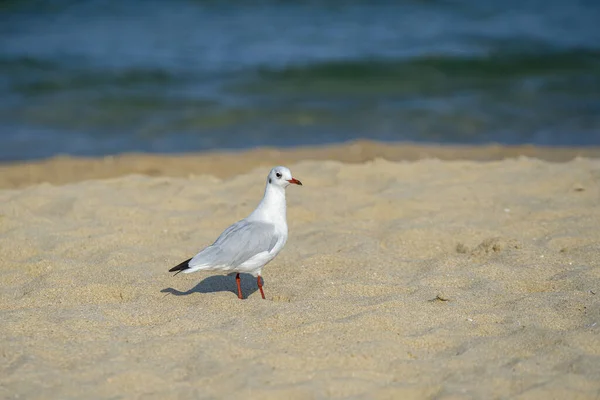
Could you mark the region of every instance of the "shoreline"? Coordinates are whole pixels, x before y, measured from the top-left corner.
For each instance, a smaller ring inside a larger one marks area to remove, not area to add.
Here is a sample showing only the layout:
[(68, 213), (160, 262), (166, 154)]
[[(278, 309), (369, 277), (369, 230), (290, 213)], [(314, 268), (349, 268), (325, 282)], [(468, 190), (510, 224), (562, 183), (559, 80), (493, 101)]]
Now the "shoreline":
[(415, 161), (425, 159), (480, 161), (493, 161), (521, 157), (533, 158), (551, 162), (566, 162), (579, 157), (588, 158), (600, 158), (600, 147), (546, 147), (530, 145), (509, 146), (493, 144), (477, 146), (403, 143), (386, 143), (361, 140), (346, 143), (317, 146), (286, 148), (271, 148), (265, 147), (238, 151), (224, 150), (196, 153), (125, 153), (117, 155), (98, 157), (58, 156), (41, 160), (9, 162), (0, 164), (0, 189), (13, 189), (44, 183), (59, 185), (87, 180), (113, 178), (133, 174), (170, 177), (188, 177), (202, 175), (211, 175), (221, 179), (232, 177), (257, 167), (268, 167), (278, 164), (291, 164), (305, 160), (320, 161), (327, 160), (353, 164), (363, 163), (377, 159), (396, 162), (403, 161)]

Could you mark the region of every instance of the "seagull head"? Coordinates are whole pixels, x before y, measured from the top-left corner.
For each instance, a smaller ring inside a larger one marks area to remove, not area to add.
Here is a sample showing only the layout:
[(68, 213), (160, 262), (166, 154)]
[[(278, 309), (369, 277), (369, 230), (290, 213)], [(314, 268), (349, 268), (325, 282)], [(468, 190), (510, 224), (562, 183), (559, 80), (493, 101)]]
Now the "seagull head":
[(267, 180), (268, 184), (277, 186), (285, 188), (291, 184), (302, 185), (302, 183), (298, 180), (293, 177), (290, 170), (283, 166), (279, 166), (272, 169), (269, 174)]

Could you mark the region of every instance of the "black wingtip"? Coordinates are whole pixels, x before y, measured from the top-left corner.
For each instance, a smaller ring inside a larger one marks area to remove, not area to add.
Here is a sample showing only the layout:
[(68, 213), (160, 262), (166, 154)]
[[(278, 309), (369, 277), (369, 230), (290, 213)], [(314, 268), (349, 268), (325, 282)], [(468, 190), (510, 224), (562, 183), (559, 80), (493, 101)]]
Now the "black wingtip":
[(169, 272), (177, 272), (173, 275), (175, 276), (179, 273), (185, 270), (190, 268), (189, 265), (188, 265), (191, 260), (191, 258), (187, 260), (170, 269)]

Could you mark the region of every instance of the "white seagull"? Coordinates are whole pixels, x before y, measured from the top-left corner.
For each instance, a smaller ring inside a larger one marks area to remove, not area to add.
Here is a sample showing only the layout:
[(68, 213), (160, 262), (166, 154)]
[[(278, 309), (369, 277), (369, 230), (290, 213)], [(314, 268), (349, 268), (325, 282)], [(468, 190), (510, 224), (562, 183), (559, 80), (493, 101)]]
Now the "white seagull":
[(170, 269), (169, 272), (178, 272), (190, 273), (201, 270), (208, 271), (228, 271), (237, 272), (236, 279), (239, 299), (243, 299), (241, 288), (240, 273), (248, 273), (257, 278), (257, 282), (262, 298), (265, 299), (261, 279), (262, 268), (273, 259), (282, 249), (287, 241), (288, 231), (286, 216), (286, 204), (285, 189), (291, 184), (303, 185), (300, 181), (292, 177), (291, 171), (287, 167), (279, 166), (272, 169), (268, 176), (264, 196), (258, 206), (248, 217), (237, 222), (227, 228), (216, 240), (213, 244), (205, 248), (192, 258), (185, 261)]

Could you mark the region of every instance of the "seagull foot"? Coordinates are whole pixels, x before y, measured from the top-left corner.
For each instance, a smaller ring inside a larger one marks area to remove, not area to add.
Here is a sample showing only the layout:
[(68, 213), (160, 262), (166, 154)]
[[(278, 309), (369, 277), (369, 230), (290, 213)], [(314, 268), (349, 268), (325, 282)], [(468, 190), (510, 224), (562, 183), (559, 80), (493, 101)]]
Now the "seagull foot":
[(240, 275), (241, 274), (237, 273), (236, 278), (237, 287), (238, 291), (238, 297), (239, 299), (243, 299), (243, 297), (241, 287), (241, 282)]
[(259, 274), (257, 277), (257, 282), (262, 298), (262, 299), (266, 299), (264, 294), (263, 287), (261, 280), (261, 276)]

